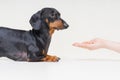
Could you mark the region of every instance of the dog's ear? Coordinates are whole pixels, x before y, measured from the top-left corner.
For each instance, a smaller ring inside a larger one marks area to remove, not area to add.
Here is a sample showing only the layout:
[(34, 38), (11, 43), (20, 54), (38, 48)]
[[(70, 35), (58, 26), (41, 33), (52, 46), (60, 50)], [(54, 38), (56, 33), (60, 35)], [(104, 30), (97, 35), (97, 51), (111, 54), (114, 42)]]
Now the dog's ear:
[(34, 30), (39, 30), (41, 27), (41, 11), (38, 12), (34, 14), (33, 15), (30, 20), (31, 21), (29, 21)]

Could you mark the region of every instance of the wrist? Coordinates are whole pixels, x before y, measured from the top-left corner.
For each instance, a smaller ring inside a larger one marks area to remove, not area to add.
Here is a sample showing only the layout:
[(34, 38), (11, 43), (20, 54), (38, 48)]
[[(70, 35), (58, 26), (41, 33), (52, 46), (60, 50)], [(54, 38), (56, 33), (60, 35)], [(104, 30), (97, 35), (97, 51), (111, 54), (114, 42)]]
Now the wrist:
[(101, 43), (101, 48), (108, 48), (109, 41), (108, 40), (100, 39)]
[(113, 41), (105, 40), (104, 41), (104, 48), (108, 49), (112, 49), (112, 45), (113, 47), (115, 43)]

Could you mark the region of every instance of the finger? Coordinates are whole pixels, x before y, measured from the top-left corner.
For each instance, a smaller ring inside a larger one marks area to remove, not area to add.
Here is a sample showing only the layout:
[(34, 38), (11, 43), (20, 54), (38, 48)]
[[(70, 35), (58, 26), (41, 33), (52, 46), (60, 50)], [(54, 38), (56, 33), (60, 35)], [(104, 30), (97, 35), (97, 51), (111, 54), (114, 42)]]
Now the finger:
[(86, 42), (82, 43), (74, 43), (73, 46), (78, 47), (86, 48), (91, 44), (89, 44)]
[(76, 42), (71, 45), (78, 47), (80, 43)]

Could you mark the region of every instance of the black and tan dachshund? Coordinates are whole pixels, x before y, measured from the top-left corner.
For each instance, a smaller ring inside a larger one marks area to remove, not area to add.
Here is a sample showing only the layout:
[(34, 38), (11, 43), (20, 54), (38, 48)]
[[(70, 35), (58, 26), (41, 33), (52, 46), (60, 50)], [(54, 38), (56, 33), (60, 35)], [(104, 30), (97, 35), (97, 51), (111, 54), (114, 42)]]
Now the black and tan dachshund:
[(55, 30), (60, 30), (68, 28), (68, 24), (62, 19), (60, 18), (60, 14), (56, 9), (52, 8), (43, 8), (43, 9), (34, 14), (33, 15), (29, 21), (33, 29), (29, 31), (20, 30), (12, 29), (8, 28), (0, 27), (0, 57), (7, 57), (13, 60), (18, 61), (39, 62), (38, 61), (54, 62), (59, 61), (60, 58), (56, 56), (52, 56), (47, 54), (52, 35), (53, 34)]

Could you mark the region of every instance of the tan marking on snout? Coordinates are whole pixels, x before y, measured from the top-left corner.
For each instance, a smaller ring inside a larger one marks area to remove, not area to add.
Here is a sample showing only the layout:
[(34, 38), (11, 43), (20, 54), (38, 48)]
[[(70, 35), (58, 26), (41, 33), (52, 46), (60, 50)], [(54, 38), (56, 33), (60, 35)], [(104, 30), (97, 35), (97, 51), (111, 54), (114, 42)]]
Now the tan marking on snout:
[(63, 28), (63, 22), (61, 20), (57, 20), (53, 22), (49, 22), (51, 23), (49, 24), (50, 28), (56, 28), (60, 29)]
[(63, 22), (61, 20), (57, 20), (53, 22), (50, 22), (49, 25), (50, 29), (49, 33), (52, 37), (53, 32), (54, 34), (55, 29), (62, 29), (63, 27)]

